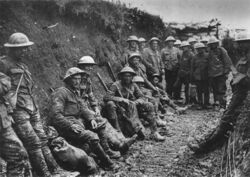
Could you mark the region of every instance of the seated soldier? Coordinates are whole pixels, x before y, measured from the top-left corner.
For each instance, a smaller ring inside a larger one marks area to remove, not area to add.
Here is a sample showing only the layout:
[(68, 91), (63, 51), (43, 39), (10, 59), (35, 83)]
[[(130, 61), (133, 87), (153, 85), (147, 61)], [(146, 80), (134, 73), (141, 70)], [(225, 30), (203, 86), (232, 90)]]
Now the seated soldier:
[(23, 146), (22, 142), (20, 140), (17, 136), (12, 127), (13, 118), (10, 115), (11, 111), (11, 107), (7, 100), (6, 95), (9, 91), (11, 87), (11, 82), (9, 77), (2, 73), (0, 73), (0, 145), (0, 157), (4, 159), (7, 163), (7, 177), (24, 177), (28, 176), (28, 174), (24, 174), (26, 168), (26, 164), (28, 164), (28, 155), (26, 151)]
[[(90, 79), (90, 74), (86, 72), (82, 74), (82, 79), (80, 87), (80, 93), (83, 100), (84, 100), (90, 111), (92, 111), (95, 116), (97, 120), (101, 121), (101, 123), (105, 119), (101, 116), (99, 107), (98, 106), (98, 101), (95, 97), (93, 92), (91, 78)], [(136, 141), (137, 135), (135, 135), (131, 138), (125, 138), (121, 131), (118, 131), (111, 126), (109, 122), (106, 122), (106, 127), (104, 131), (105, 136), (106, 136), (111, 147), (115, 147), (113, 149), (119, 150), (121, 153), (125, 153), (134, 142)], [(94, 65), (96, 65), (93, 58), (89, 56), (83, 56), (79, 61), (77, 66), (84, 71), (85, 70), (91, 71), (92, 70)]]
[(162, 120), (163, 119), (160, 119), (158, 112), (159, 112), (160, 100), (159, 98), (154, 98), (152, 95), (152, 91), (146, 88), (145, 87), (145, 83), (143, 78), (139, 76), (135, 76), (133, 79), (133, 82), (137, 84), (137, 85), (143, 94), (144, 96), (144, 100), (147, 102), (149, 102), (153, 104), (154, 106), (154, 111), (157, 118), (156, 121), (158, 126), (162, 126), (165, 127), (166, 125), (166, 121)]
[(104, 124), (97, 122), (93, 114), (88, 109), (80, 95), (80, 85), (82, 77), (83, 71), (78, 68), (74, 67), (69, 69), (66, 73), (64, 80), (65, 86), (57, 89), (55, 91), (52, 95), (51, 101), (50, 114), (52, 124), (56, 129), (61, 136), (72, 143), (81, 147), (87, 143), (94, 154), (96, 154), (100, 161), (100, 165), (105, 169), (110, 170), (117, 168), (117, 166), (111, 161), (110, 157), (105, 153), (112, 150), (106, 148), (106, 152), (104, 150), (102, 146), (109, 148), (107, 144), (107, 141), (104, 136), (101, 137), (101, 141), (102, 147), (100, 144), (100, 140), (97, 134), (92, 131), (98, 132), (99, 136), (100, 136), (102, 129), (101, 128)]
[(163, 111), (164, 113), (164, 107), (169, 106), (175, 110), (177, 114), (180, 114), (185, 112), (187, 108), (185, 107), (181, 107), (177, 105), (169, 98), (167, 93), (164, 91), (163, 87), (160, 82), (160, 78), (161, 79), (159, 74), (158, 73), (154, 73), (156, 74), (153, 74), (152, 79), (152, 83), (154, 87), (156, 87), (158, 91), (157, 92), (153, 92), (153, 97), (159, 98), (160, 100), (160, 104), (161, 102), (159, 109)]
[[(165, 137), (161, 136), (158, 132), (157, 129), (156, 118), (154, 114), (154, 107), (152, 103), (147, 102), (143, 100), (143, 95), (137, 85), (132, 82), (132, 78), (136, 75), (135, 71), (131, 68), (127, 66), (120, 71), (119, 75), (118, 75), (120, 80), (119, 80), (112, 84), (110, 91), (104, 98), (104, 102), (105, 100), (108, 108), (107, 111), (109, 115), (109, 118), (112, 120), (118, 121), (117, 108), (123, 107), (121, 108), (125, 110), (125, 113), (127, 113), (130, 115), (126, 117), (129, 119), (132, 118), (129, 116), (134, 116), (132, 122), (131, 127), (126, 127), (126, 129), (128, 129), (134, 126), (135, 133), (137, 127), (138, 127), (142, 126), (140, 121), (138, 118), (138, 114), (142, 113), (141, 112), (136, 110), (140, 110), (142, 109), (146, 111), (147, 113), (143, 118), (147, 121), (148, 121), (150, 125), (151, 135), (152, 138), (157, 141), (164, 141)], [(137, 126), (135, 125), (134, 121), (137, 121)], [(140, 128), (137, 129), (138, 131)], [(134, 111), (133, 113), (131, 112)]]

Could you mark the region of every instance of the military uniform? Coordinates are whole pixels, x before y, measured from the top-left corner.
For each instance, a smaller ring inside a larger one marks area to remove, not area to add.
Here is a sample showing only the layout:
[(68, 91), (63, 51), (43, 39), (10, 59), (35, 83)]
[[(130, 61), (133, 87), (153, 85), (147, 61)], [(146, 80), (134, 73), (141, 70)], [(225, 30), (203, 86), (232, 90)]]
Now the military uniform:
[[(112, 161), (110, 161), (109, 157), (105, 154), (99, 143), (101, 138), (102, 146), (107, 140), (103, 133), (103, 127), (105, 123), (103, 119), (97, 120), (96, 119), (92, 111), (89, 110), (85, 102), (82, 98), (80, 94), (80, 90), (74, 90), (68, 87), (61, 87), (56, 90), (52, 95), (51, 102), (51, 107), (50, 116), (52, 119), (52, 125), (57, 129), (58, 133), (68, 141), (79, 147), (81, 147), (86, 144), (90, 145), (90, 149), (101, 159), (103, 165), (113, 165)], [(92, 120), (96, 120), (98, 124), (98, 128), (93, 131), (97, 132), (95, 133), (91, 130), (90, 125)], [(100, 136), (99, 140), (98, 134)]]
[[(178, 73), (179, 65), (180, 54), (178, 49), (174, 47), (170, 49), (171, 48), (166, 47), (161, 50), (161, 55), (163, 63), (165, 67), (165, 72), (166, 86), (166, 90), (169, 96), (173, 97), (174, 91), (174, 90), (173, 86), (177, 78)], [(177, 94), (179, 93), (174, 93)], [(176, 94), (175, 96), (177, 96)]]
[(208, 74), (211, 81), (211, 84), (213, 91), (215, 102), (218, 101), (219, 101), (220, 105), (224, 107), (226, 106), (225, 94), (226, 92), (226, 84), (227, 74), (229, 73), (231, 64), (232, 64), (231, 60), (228, 55), (226, 50), (224, 48), (220, 47), (219, 47), (214, 50), (211, 50), (210, 49), (208, 59), (209, 57), (208, 64)]
[(190, 51), (184, 51), (180, 59), (179, 63), (180, 67), (179, 66), (178, 76), (177, 80), (175, 84), (176, 88), (178, 88), (182, 86), (183, 83), (185, 87), (185, 100), (187, 105), (189, 102), (189, 86), (190, 80), (191, 62), (193, 57), (193, 53)]
[(162, 62), (160, 52), (158, 51), (154, 51), (150, 48), (145, 48), (142, 53), (143, 59), (142, 58), (142, 62), (146, 67), (148, 76), (150, 77), (155, 73), (159, 73), (161, 75), (163, 74), (162, 71), (164, 68), (164, 66)]
[(198, 103), (202, 106), (207, 106), (209, 103), (209, 92), (208, 73), (208, 54), (206, 53), (204, 54), (196, 54), (193, 59), (192, 62), (191, 80), (195, 83), (197, 87)]
[[(140, 128), (142, 126), (140, 121), (137, 116), (137, 109), (139, 114), (141, 113), (141, 110), (147, 112), (147, 115), (143, 117), (145, 120), (149, 122), (151, 131), (152, 133), (156, 132), (157, 129), (156, 122), (154, 114), (154, 107), (152, 103), (146, 102), (143, 99), (143, 95), (142, 93), (136, 84), (132, 83), (130, 84), (132, 85), (126, 86), (126, 87), (122, 85), (121, 81), (115, 81), (117, 82), (113, 83), (110, 89), (110, 92), (106, 95), (104, 99), (109, 106), (110, 109), (108, 110), (109, 112), (110, 118), (114, 118), (113, 119), (118, 117), (117, 114), (116, 110), (117, 108), (116, 104), (118, 104), (124, 108), (127, 112), (134, 111), (134, 118), (131, 123), (132, 125), (133, 130), (132, 134), (133, 133), (137, 132)], [(131, 100), (132, 102), (127, 105), (122, 105), (122, 103), (120, 103), (121, 98), (125, 98)], [(130, 127), (125, 127), (125, 129), (128, 128), (132, 128)]]
[(17, 98), (16, 108), (14, 110), (12, 115), (15, 122), (13, 126), (17, 134), (22, 141), (24, 145), (28, 152), (30, 158), (31, 164), (33, 168), (39, 176), (51, 176), (48, 170), (53, 171), (58, 168), (58, 166), (53, 157), (47, 145), (47, 137), (43, 128), (38, 107), (34, 99), (33, 90), (34, 82), (29, 71), (27, 66), (23, 63), (19, 62), (20, 63), (14, 62), (11, 58), (7, 58), (2, 60), (0, 66), (0, 70), (6, 74), (11, 77), (12, 85), (11, 92), (15, 93), (18, 85), (20, 81), (20, 87), (18, 91)]
[(124, 53), (122, 57), (122, 59), (121, 63), (123, 67), (127, 65), (128, 65), (128, 60), (130, 55), (133, 53), (138, 52), (136, 53), (140, 52), (136, 49), (134, 50), (132, 50), (128, 48), (127, 48)]
[[(7, 177), (25, 177), (25, 171), (27, 167), (28, 161), (28, 155), (26, 151), (23, 146), (22, 142), (20, 140), (17, 136), (12, 127), (12, 125), (13, 121), (11, 115), (10, 117), (10, 113), (12, 113), (12, 109), (10, 105), (7, 100), (5, 100), (1, 95), (0, 102), (0, 153), (0, 157), (2, 157), (7, 163)], [(4, 76), (2, 75), (4, 74), (0, 73), (0, 77)]]

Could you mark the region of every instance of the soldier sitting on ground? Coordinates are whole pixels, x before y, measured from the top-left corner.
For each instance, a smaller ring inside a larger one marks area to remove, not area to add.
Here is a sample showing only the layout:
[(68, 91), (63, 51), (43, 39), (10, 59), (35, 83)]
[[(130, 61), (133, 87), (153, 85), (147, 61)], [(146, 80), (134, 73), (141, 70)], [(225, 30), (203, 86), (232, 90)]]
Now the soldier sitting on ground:
[[(83, 71), (78, 68), (74, 67), (67, 70), (64, 80), (65, 86), (57, 89), (54, 92), (51, 99), (50, 114), (52, 124), (56, 129), (58, 131), (59, 135), (63, 137), (68, 141), (72, 143), (77, 146), (82, 147), (87, 144), (90, 148), (90, 149), (97, 157), (100, 161), (100, 166), (107, 170), (112, 170), (117, 168), (117, 167), (106, 153), (106, 152), (111, 150), (107, 148), (105, 153), (103, 147), (109, 148), (106, 137), (103, 134), (103, 127), (106, 122), (97, 122), (96, 118), (88, 108), (84, 102), (85, 102), (82, 98), (80, 92), (80, 86), (82, 78)], [(98, 135), (101, 136), (99, 140)], [(102, 145), (100, 145), (100, 140)], [(94, 133), (94, 131), (98, 133)]]
[(11, 87), (11, 82), (9, 77), (2, 73), (0, 73), (0, 145), (0, 157), (2, 157), (7, 163), (7, 177), (26, 177), (29, 175), (25, 172), (28, 162), (28, 155), (25, 149), (24, 148), (22, 143), (16, 134), (12, 127), (12, 123), (13, 121), (11, 116), (12, 110), (11, 106), (8, 101), (8, 97), (6, 96), (9, 91)]
[[(92, 111), (95, 116), (97, 120), (101, 121), (105, 120), (103, 119), (100, 113), (100, 110), (98, 106), (98, 102), (94, 95), (92, 87), (92, 83), (91, 81), (90, 74), (86, 72), (82, 74), (82, 79), (80, 87), (80, 93), (83, 100), (84, 100), (90, 111)], [(136, 140), (137, 135), (135, 135), (131, 138), (125, 138), (121, 131), (119, 131), (115, 129), (111, 126), (109, 122), (108, 121), (105, 125), (106, 127), (104, 131), (105, 134), (111, 147), (112, 147), (116, 150), (119, 150), (122, 154), (129, 150), (129, 148)], [(91, 71), (96, 64), (93, 58), (89, 56), (84, 56), (79, 59), (78, 65), (78, 69), (79, 68), (83, 70)]]
[[(151, 132), (151, 136), (154, 140), (159, 141), (164, 141), (165, 137), (161, 136), (158, 132), (157, 130), (156, 117), (154, 113), (154, 107), (152, 103), (147, 102), (143, 100), (143, 95), (137, 85), (132, 82), (133, 76), (137, 75), (136, 74), (134, 70), (130, 67), (126, 66), (128, 67), (125, 67), (120, 71), (119, 76), (120, 80), (119, 80), (112, 84), (110, 91), (104, 98), (107, 104), (108, 109), (107, 110), (110, 116), (108, 117), (111, 119), (116, 119), (116, 121), (120, 121), (118, 119), (117, 111), (117, 107), (121, 107), (126, 110), (126, 112), (131, 114), (128, 116), (134, 116), (134, 119), (131, 126), (135, 125), (134, 129), (141, 126), (141, 122), (138, 118), (138, 113), (141, 117), (139, 109), (140, 110), (142, 109), (148, 113), (142, 117), (145, 121), (149, 122), (149, 124)], [(136, 125), (135, 121), (139, 123)], [(132, 117), (128, 117), (129, 120)], [(131, 111), (133, 111), (132, 115)], [(128, 127), (126, 128), (130, 128), (132, 127)]]

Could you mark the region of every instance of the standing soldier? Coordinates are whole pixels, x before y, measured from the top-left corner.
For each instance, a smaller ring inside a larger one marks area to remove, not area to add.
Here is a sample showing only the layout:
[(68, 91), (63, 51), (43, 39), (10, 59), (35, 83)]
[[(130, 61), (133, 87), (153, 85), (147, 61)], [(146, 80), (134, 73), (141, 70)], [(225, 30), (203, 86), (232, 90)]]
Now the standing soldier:
[(35, 102), (33, 92), (34, 82), (28, 69), (27, 65), (22, 62), (25, 57), (27, 57), (28, 47), (34, 44), (29, 40), (26, 35), (22, 33), (15, 33), (10, 36), (8, 43), (4, 44), (5, 47), (8, 48), (8, 57), (1, 61), (0, 70), (8, 75), (11, 79), (12, 83), (12, 87), (11, 91), (13, 94), (12, 102), (14, 108), (13, 113), (13, 118), (15, 123), (14, 128), (17, 134), (22, 141), (24, 145), (28, 152), (31, 164), (38, 176), (46, 177), (51, 175), (49, 171), (54, 172), (59, 168), (53, 157), (50, 150), (47, 145), (47, 139), (40, 116), (38, 105)]
[(176, 97), (178, 97), (178, 93), (175, 93), (174, 88), (173, 86), (177, 78), (179, 66), (180, 54), (179, 50), (175, 47), (174, 46), (174, 42), (176, 41), (173, 36), (169, 36), (165, 41), (167, 45), (166, 46), (166, 47), (161, 50), (161, 54), (162, 60), (164, 64), (165, 68), (166, 89), (166, 90), (168, 94), (171, 98)]
[[(119, 80), (112, 84), (110, 91), (106, 96), (105, 98), (104, 98), (110, 108), (108, 110), (110, 115), (116, 118), (118, 118), (117, 111), (116, 113), (117, 105), (121, 106), (128, 112), (132, 111), (133, 110), (135, 111), (133, 115), (130, 116), (137, 116), (136, 120), (138, 120), (138, 114), (142, 113), (141, 109), (142, 110), (147, 112), (147, 114), (142, 118), (149, 122), (151, 133), (151, 138), (157, 141), (164, 141), (165, 137), (161, 136), (158, 132), (157, 129), (156, 118), (154, 114), (154, 107), (152, 103), (146, 102), (143, 99), (143, 95), (142, 93), (136, 84), (132, 82), (133, 76), (137, 75), (136, 74), (131, 67), (126, 66), (120, 71), (119, 76), (120, 80)], [(140, 122), (138, 122), (138, 126), (142, 126)]]
[(214, 97), (214, 103), (216, 106), (220, 106), (221, 108), (225, 108), (226, 106), (226, 98), (225, 100), (226, 86), (227, 74), (228, 74), (232, 65), (231, 59), (230, 58), (227, 53), (227, 52), (224, 48), (219, 46), (219, 40), (214, 36), (209, 39), (208, 44), (209, 49), (210, 47), (208, 59), (209, 57), (208, 64), (208, 74), (210, 79)]
[(142, 38), (142, 37), (138, 39), (139, 43), (139, 52), (141, 52), (142, 53), (146, 46), (146, 42), (145, 38)]
[(160, 40), (158, 38), (154, 37), (150, 39), (149, 43), (149, 47), (144, 49), (143, 54), (142, 52), (143, 60), (142, 58), (142, 63), (146, 66), (147, 74), (149, 76), (149, 80), (151, 78), (154, 73), (158, 73), (162, 76), (164, 73), (164, 66), (162, 62), (161, 57), (159, 50), (159, 44)]
[[(116, 165), (112, 162), (110, 158), (105, 152), (101, 146), (109, 147), (105, 145), (107, 144), (106, 139), (101, 139), (102, 146), (100, 144), (99, 138), (97, 134), (92, 132), (96, 130), (100, 137), (100, 135), (102, 124), (96, 121), (94, 115), (87, 107), (84, 100), (81, 98), (80, 91), (80, 87), (83, 71), (78, 68), (74, 67), (67, 70), (64, 79), (65, 86), (59, 88), (52, 94), (51, 103), (51, 112), (52, 124), (57, 130), (59, 134), (67, 140), (82, 146), (87, 143), (93, 152), (97, 155), (101, 162), (101, 166), (105, 169), (112, 170), (116, 168)], [(89, 127), (88, 131), (86, 128)], [(91, 132), (89, 129), (93, 130)]]
[(128, 65), (128, 59), (131, 54), (131, 53), (138, 52), (139, 52), (138, 49), (139, 41), (137, 37), (133, 35), (131, 36), (129, 36), (127, 40), (128, 46), (128, 47), (125, 51), (122, 57), (122, 61), (121, 62), (122, 66), (124, 66)]
[[(11, 116), (12, 110), (11, 106), (6, 98), (7, 95), (11, 88), (11, 81), (9, 77), (4, 74), (0, 72), (0, 145), (0, 157), (4, 159), (7, 163), (7, 177), (24, 177), (28, 176), (24, 174), (26, 165), (28, 162), (28, 155), (26, 151), (23, 146), (22, 142), (20, 140), (17, 136), (12, 127), (12, 123), (13, 121)], [(2, 167), (2, 163), (0, 158), (0, 161), (1, 169)]]
[(198, 42), (197, 41), (194, 37), (192, 37), (188, 39), (189, 45), (190, 43), (191, 51), (194, 53), (192, 54), (196, 54), (196, 51), (194, 47), (194, 44)]
[(180, 47), (181, 47), (182, 51), (182, 55), (179, 62), (180, 64), (178, 65), (180, 65), (178, 73), (178, 77), (175, 84), (175, 88), (181, 88), (182, 84), (184, 84), (185, 88), (185, 104), (189, 104), (189, 86), (190, 80), (191, 62), (193, 57), (193, 53), (191, 52), (190, 45), (187, 41), (183, 41)]
[(198, 109), (200, 109), (205, 108), (203, 109), (209, 108), (209, 92), (208, 73), (208, 55), (205, 50), (207, 49), (203, 43), (196, 43), (194, 46), (197, 52), (192, 60), (191, 81), (195, 83), (197, 87), (198, 102), (199, 106)]

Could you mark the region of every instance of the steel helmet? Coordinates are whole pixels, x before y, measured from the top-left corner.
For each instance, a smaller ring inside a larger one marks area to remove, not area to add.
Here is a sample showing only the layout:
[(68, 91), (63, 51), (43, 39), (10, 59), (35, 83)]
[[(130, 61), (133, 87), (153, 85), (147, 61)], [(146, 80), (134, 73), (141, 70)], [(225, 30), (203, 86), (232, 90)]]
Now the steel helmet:
[(81, 74), (85, 74), (86, 72), (76, 67), (71, 67), (73, 68), (69, 68), (66, 72), (65, 77), (64, 75), (63, 81), (64, 81), (74, 75)]
[(176, 41), (174, 37), (172, 36), (170, 36), (166, 38), (165, 42), (173, 41), (174, 43)]
[(219, 43), (219, 40), (214, 36), (213, 36), (208, 40), (208, 44), (217, 43)]
[(202, 37), (203, 38), (199, 41), (202, 42), (208, 42), (208, 37), (204, 37), (206, 36)]
[(144, 83), (144, 79), (140, 76), (134, 76), (134, 77), (132, 81), (136, 83)]
[(124, 73), (129, 73), (133, 75), (134, 77), (136, 75), (135, 71), (130, 67), (129, 66), (125, 66), (119, 73), (119, 75), (123, 74)]
[(193, 37), (189, 38), (188, 41), (189, 43), (196, 42), (198, 41)]
[(128, 37), (127, 42), (134, 41), (139, 42), (138, 38), (136, 37), (138, 36), (133, 35)]
[(95, 61), (94, 60), (91, 56), (84, 56), (80, 58), (78, 62), (78, 65), (82, 65), (85, 64), (88, 65), (86, 64), (91, 65), (96, 65)]
[(156, 37), (152, 37), (149, 42), (150, 43), (154, 41), (160, 42), (160, 39)]
[(138, 41), (141, 43), (142, 42), (146, 42), (146, 39), (141, 37), (140, 39), (139, 37)]
[(181, 45), (181, 41), (180, 40), (176, 40), (174, 44), (175, 45)]
[(11, 81), (10, 77), (9, 77), (3, 73), (0, 72), (0, 95), (2, 96), (7, 94), (11, 88)]
[(196, 49), (201, 48), (206, 48), (206, 47), (203, 43), (199, 42), (195, 44), (194, 45), (195, 50)]
[(131, 54), (130, 53), (128, 60), (130, 60), (134, 58), (135, 57), (139, 57), (141, 60), (141, 56), (140, 53), (136, 52), (135, 52)]
[(13, 33), (9, 38), (8, 42), (3, 45), (6, 47), (12, 48), (17, 47), (26, 47), (30, 46), (34, 44), (34, 42), (29, 41), (28, 37), (25, 34), (21, 33)]
[(152, 76), (152, 78), (157, 77), (161, 83), (162, 79), (162, 76), (158, 73), (154, 73)]
[(181, 47), (190, 46), (189, 42), (187, 41), (183, 41), (180, 46)]
[(246, 34), (238, 34), (236, 37), (235, 41), (239, 42), (248, 41), (250, 40), (250, 34), (248, 33)]

